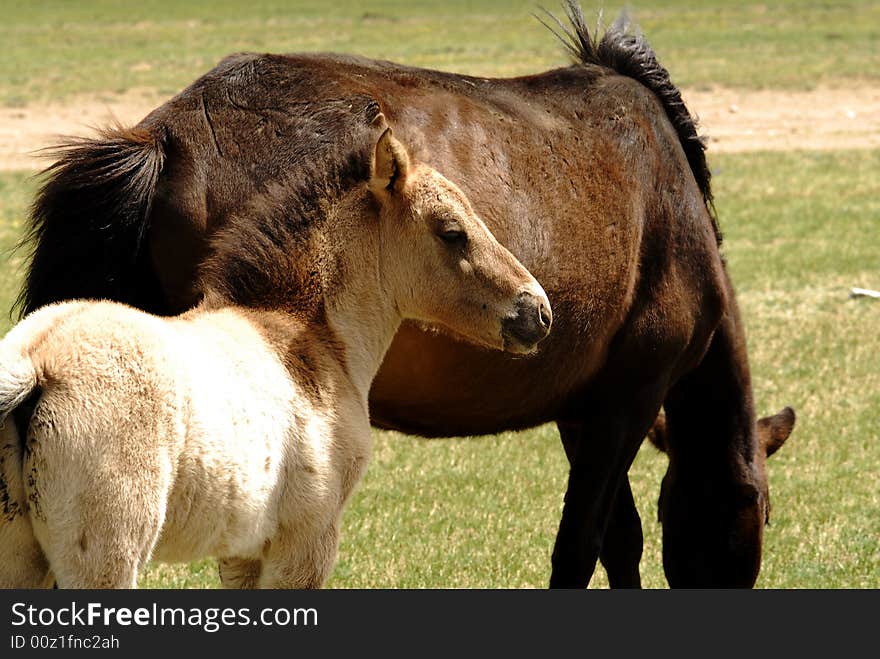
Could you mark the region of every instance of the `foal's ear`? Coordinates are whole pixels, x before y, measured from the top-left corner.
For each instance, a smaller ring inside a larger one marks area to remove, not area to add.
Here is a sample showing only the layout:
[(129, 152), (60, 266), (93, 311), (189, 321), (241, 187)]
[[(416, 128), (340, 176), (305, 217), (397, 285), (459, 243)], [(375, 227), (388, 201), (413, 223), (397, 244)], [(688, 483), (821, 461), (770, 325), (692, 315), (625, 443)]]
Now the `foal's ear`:
[(405, 187), (410, 166), (408, 153), (403, 144), (393, 137), (392, 131), (389, 126), (381, 135), (376, 144), (371, 165), (371, 174), (370, 187), (374, 194), (379, 195), (383, 193), (395, 194), (401, 192)]
[(757, 423), (757, 433), (760, 446), (765, 450), (768, 457), (777, 451), (784, 443), (792, 431), (795, 424), (796, 417), (794, 410), (790, 407), (785, 407), (784, 409), (773, 415), (759, 419)]

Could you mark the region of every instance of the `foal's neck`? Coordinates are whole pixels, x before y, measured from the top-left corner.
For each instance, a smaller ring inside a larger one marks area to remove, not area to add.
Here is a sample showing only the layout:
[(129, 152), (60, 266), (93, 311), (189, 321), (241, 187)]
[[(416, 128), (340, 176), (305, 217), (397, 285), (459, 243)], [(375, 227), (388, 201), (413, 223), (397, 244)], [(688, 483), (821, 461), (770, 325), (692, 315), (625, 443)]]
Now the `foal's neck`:
[(379, 225), (369, 207), (369, 198), (364, 195), (353, 195), (337, 204), (330, 212), (334, 215), (327, 224), (327, 244), (331, 245), (341, 273), (339, 284), (331, 290), (325, 289), (326, 317), (332, 331), (345, 347), (347, 373), (366, 404), (369, 390), (402, 319), (382, 266), (382, 244)]
[(401, 321), (396, 302), (383, 272), (379, 224), (367, 189), (352, 190), (329, 208), (316, 237), (306, 243), (307, 253), (292, 255), (292, 262), (314, 269), (320, 283), (313, 292), (322, 299), (307, 299), (305, 307), (287, 308), (283, 290), (279, 291), (280, 299), (268, 309), (228, 300), (221, 294), (209, 289), (201, 305), (184, 316), (234, 306), (241, 307), (283, 351), (296, 350), (305, 336), (323, 343), (341, 361), (345, 376), (355, 388), (365, 409), (369, 389)]

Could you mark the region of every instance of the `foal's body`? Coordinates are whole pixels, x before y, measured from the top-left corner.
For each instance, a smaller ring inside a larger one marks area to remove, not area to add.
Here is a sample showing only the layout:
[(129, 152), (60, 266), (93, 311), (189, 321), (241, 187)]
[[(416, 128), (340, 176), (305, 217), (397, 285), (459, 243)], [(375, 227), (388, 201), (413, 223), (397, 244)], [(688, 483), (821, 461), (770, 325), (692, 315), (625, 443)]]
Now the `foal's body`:
[[(320, 586), (333, 562), (337, 513), (368, 460), (370, 443), (365, 405), (343, 367), (327, 349), (314, 351), (331, 399), (311, 398), (265, 338), (259, 315), (232, 308), (197, 310), (179, 318), (163, 319), (114, 303), (73, 302), (45, 308), (26, 319), (3, 347), (18, 348), (43, 391), (32, 419), (27, 452), (32, 482), (27, 488), (33, 530), (61, 587), (133, 587), (138, 570), (150, 558), (176, 563), (208, 556), (262, 560), (261, 585), (273, 587)], [(312, 335), (310, 328), (288, 322), (290, 333)], [(283, 570), (294, 559), (299, 569)], [(107, 556), (116, 557), (109, 572)]]
[[(366, 467), (370, 451), (369, 388), (403, 317), (438, 323), (485, 347), (530, 353), (550, 329), (551, 313), (545, 292), (523, 266), (494, 239), (458, 188), (428, 166), (411, 164), (406, 149), (385, 130), (376, 143), (372, 159), (365, 168), (364, 143), (386, 119), (375, 111), (363, 117), (345, 160), (354, 164), (346, 176), (317, 168), (308, 189), (331, 186), (339, 196), (309, 210), (277, 199), (250, 208), (248, 238), (217, 239), (215, 258), (205, 268), (206, 297), (197, 308), (178, 317), (160, 318), (118, 303), (77, 301), (44, 307), (23, 319), (0, 344), (0, 424), (12, 412), (24, 423), (2, 425), (0, 488), (4, 495), (0, 520), (0, 587), (43, 584), (50, 569), (61, 587), (132, 587), (147, 560), (186, 561), (210, 555), (221, 559), (221, 580), (229, 586), (318, 587), (325, 581), (335, 558), (339, 520), (344, 503)], [(261, 293), (280, 284), (287, 293), (267, 308)], [(237, 276), (241, 287), (231, 291), (213, 279), (220, 273)]]

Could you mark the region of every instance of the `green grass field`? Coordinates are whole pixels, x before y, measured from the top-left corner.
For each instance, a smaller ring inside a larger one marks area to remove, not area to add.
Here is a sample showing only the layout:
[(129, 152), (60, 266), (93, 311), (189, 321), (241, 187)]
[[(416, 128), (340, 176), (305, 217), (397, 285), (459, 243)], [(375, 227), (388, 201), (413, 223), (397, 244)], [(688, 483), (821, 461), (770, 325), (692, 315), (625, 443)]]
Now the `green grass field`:
[[(880, 151), (793, 152), (710, 155), (717, 207), (725, 237), (725, 249), (747, 327), (757, 409), (762, 415), (792, 404), (799, 422), (787, 445), (769, 463), (773, 513), (759, 586), (773, 588), (878, 588), (880, 579), (880, 301), (848, 298), (851, 286), (880, 287)], [(141, 86), (169, 94), (188, 82), (232, 50), (347, 50), (424, 65), (489, 75), (533, 72), (565, 61), (553, 39), (530, 16), (534, 3), (463, 2), (340, 4), (328, 11), (315, 1), (293, 12), (282, 2), (236, 2), (188, 3), (184, 9), (166, 0), (129, 6), (118, 3), (6, 3), (0, 38), (8, 47), (0, 63), (0, 104), (32, 104)], [(516, 434), (428, 441), (375, 431), (374, 459), (345, 514), (339, 560), (329, 587), (545, 587), (566, 477), (566, 464), (554, 426)], [(666, 1), (635, 3), (634, 14), (679, 85), (805, 88), (824, 85), (878, 84), (880, 6), (870, 2), (696, 3)], [(645, 445), (630, 473), (646, 536), (642, 572), (645, 586), (665, 587), (655, 503), (666, 458)], [(0, 250), (16, 242), (37, 182), (27, 174), (0, 171)], [(188, 566), (154, 566), (140, 579), (143, 587), (217, 587), (215, 563), (205, 561)], [(20, 255), (0, 262), (0, 309), (8, 309), (19, 284)], [(616, 14), (618, 3), (606, 4), (606, 17)], [(600, 568), (591, 585), (606, 584)]]
[[(167, 96), (184, 86), (226, 54), (242, 50), (283, 52), (327, 50), (350, 52), (479, 75), (527, 74), (560, 63), (560, 48), (531, 15), (541, 5), (560, 15), (558, 0), (456, 0), (343, 2), (263, 0), (192, 0), (181, 3), (164, 0), (146, 0), (136, 3), (106, 0), (84, 2), (4, 0), (0, 25), (0, 41), (5, 47), (0, 63), (0, 104), (17, 106), (32, 101), (57, 101), (73, 94), (98, 94), (148, 86)], [(880, 78), (880, 4), (867, 0), (830, 3), (785, 0), (772, 2), (712, 0), (696, 3), (679, 0), (603, 3), (607, 23), (627, 4), (680, 86), (804, 87)], [(585, 12), (591, 17), (600, 3), (584, 3)]]

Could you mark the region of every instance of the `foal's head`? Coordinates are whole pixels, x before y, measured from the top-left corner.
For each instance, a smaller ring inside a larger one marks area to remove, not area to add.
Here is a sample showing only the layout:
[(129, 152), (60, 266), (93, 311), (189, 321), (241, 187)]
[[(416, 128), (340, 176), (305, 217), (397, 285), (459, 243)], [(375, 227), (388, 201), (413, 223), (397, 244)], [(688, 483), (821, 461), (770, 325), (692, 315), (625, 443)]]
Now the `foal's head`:
[(479, 345), (519, 353), (530, 353), (549, 332), (552, 318), (549, 301), (543, 289), (525, 267), (499, 243), (477, 215), (460, 189), (431, 167), (414, 161), (388, 127), (376, 143), (371, 165), (370, 189), (380, 208), (381, 261), (386, 280), (390, 283), (400, 313), (405, 317), (439, 324)]

